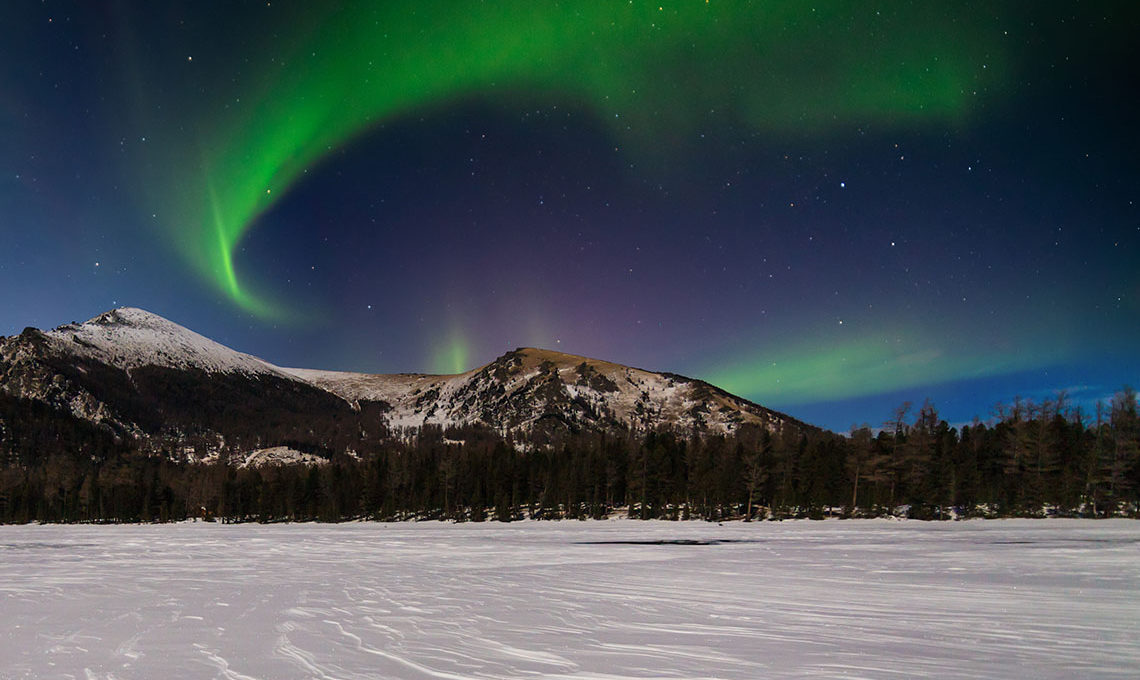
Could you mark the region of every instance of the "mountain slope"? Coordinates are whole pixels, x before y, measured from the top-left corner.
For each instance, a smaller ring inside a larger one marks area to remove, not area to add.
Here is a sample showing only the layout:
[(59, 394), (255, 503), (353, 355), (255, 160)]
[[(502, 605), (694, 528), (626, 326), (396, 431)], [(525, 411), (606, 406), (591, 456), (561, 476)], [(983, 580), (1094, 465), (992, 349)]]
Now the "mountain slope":
[[(103, 426), (119, 437), (134, 441), (143, 449), (193, 459), (211, 456), (227, 445), (260, 448), (261, 436), (270, 436), (274, 444), (297, 441), (313, 446), (350, 437), (359, 429), (360, 412), (329, 392), (298, 380), (256, 357), (237, 352), (158, 316), (137, 309), (123, 308), (104, 313), (82, 324), (68, 324), (47, 332), (29, 328), (17, 336), (0, 339), (0, 391), (16, 398), (45, 403), (76, 418)], [(383, 425), (373, 422), (371, 429), (378, 433)]]
[(147, 366), (181, 369), (197, 369), (212, 373), (274, 374), (285, 377), (278, 369), (258, 358), (235, 351), (157, 315), (135, 308), (124, 307), (108, 311), (81, 324), (66, 324), (43, 334), (56, 351), (95, 360), (126, 370)]
[(389, 425), (399, 428), (414, 428), (432, 424), (447, 426), (482, 424), (504, 433), (542, 429), (576, 432), (594, 429), (620, 429), (638, 432), (664, 428), (686, 433), (728, 434), (747, 422), (774, 432), (786, 426), (809, 427), (787, 416), (732, 395), (701, 381), (673, 374), (652, 372), (595, 359), (534, 348), (519, 348), (482, 367), (458, 375), (375, 375), (294, 369), (282, 370), (353, 402), (382, 401), (390, 407)]

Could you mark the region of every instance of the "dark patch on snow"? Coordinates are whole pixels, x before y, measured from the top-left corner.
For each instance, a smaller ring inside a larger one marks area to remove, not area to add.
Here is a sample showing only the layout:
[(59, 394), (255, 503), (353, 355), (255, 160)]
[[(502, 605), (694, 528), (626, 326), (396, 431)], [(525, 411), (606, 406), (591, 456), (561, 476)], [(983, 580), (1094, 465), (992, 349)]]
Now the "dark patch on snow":
[(763, 541), (752, 539), (658, 539), (654, 540), (620, 540), (598, 541), (581, 541), (576, 543), (580, 545), (667, 545), (700, 546), (745, 543), (759, 543)]
[(95, 543), (59, 543), (37, 542), (29, 542), (27, 543), (12, 543), (0, 544), (0, 550), (10, 550), (14, 551), (31, 550), (71, 550), (78, 548), (95, 547)]

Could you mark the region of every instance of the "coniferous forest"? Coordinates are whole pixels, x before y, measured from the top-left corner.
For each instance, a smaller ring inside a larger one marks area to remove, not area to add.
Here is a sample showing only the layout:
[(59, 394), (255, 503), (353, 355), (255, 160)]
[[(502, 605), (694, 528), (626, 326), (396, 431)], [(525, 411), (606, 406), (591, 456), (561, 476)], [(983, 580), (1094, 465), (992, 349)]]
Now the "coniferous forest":
[(322, 465), (288, 465), (251, 468), (229, 464), (225, 452), (213, 463), (178, 463), (166, 452), (140, 452), (120, 436), (37, 403), (4, 396), (0, 400), (0, 522), (164, 522), (191, 518), (242, 522), (442, 519), (460, 521), (602, 518), (617, 513), (631, 517), (704, 520), (900, 516), (923, 519), (1026, 516), (1140, 517), (1140, 421), (1135, 390), (1126, 388), (1090, 414), (1069, 405), (1063, 395), (1041, 402), (1019, 400), (997, 407), (993, 420), (951, 428), (929, 402), (916, 409), (905, 403), (877, 428), (855, 427), (846, 437), (818, 430), (781, 435), (746, 426), (730, 437), (688, 437), (666, 432), (634, 436), (579, 434), (542, 447), (504, 439), (485, 429), (423, 430), (346, 454), (308, 442), (279, 442), (326, 459)]

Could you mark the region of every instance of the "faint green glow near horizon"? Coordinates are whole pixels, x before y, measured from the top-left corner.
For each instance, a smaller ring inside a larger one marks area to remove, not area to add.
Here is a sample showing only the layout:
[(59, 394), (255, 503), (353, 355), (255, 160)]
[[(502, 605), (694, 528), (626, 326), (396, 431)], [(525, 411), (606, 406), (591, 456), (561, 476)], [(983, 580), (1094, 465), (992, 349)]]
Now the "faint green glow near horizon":
[(848, 399), (956, 381), (1008, 374), (1038, 366), (1060, 356), (1060, 348), (1055, 356), (1010, 352), (973, 352), (958, 342), (949, 350), (946, 344), (914, 334), (893, 337), (875, 334), (840, 341), (834, 340), (811, 345), (802, 343), (796, 351), (755, 352), (748, 356), (733, 356), (730, 363), (712, 367), (703, 372), (702, 379), (730, 392), (767, 404), (783, 407)]
[(445, 344), (437, 348), (433, 353), (430, 364), (432, 373), (443, 375), (450, 375), (462, 373), (469, 369), (470, 353), (469, 343), (460, 331), (452, 331)]
[[(238, 306), (266, 319), (289, 315), (285, 306), (271, 302), (272, 292), (254, 291), (235, 269), (234, 254), (247, 231), (310, 167), (377, 124), (428, 106), (439, 106), (474, 97), (556, 99), (589, 109), (633, 153), (670, 153), (705, 126), (739, 127), (768, 133), (823, 134), (870, 122), (899, 127), (932, 124), (955, 127), (968, 120), (979, 84), (1002, 77), (1004, 64), (996, 30), (964, 8), (951, 23), (936, 3), (872, 10), (860, 2), (827, 2), (813, 8), (796, 0), (761, 2), (541, 2), (509, 0), (488, 3), (454, 1), (352, 5), (314, 10), (313, 21), (282, 42), (290, 56), (251, 78), (256, 82), (238, 107), (220, 95), (204, 119), (184, 126), (199, 131), (202, 162), (169, 188), (186, 223), (171, 226), (186, 257)], [(250, 62), (267, 64), (270, 57), (258, 53)]]

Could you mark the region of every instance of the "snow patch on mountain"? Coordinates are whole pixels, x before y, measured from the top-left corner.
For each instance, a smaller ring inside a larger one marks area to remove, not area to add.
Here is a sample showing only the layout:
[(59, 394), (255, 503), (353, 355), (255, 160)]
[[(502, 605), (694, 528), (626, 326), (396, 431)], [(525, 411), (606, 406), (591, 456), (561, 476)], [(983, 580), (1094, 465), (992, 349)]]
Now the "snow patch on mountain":
[(106, 312), (81, 324), (66, 324), (44, 334), (56, 350), (89, 358), (127, 370), (147, 366), (155, 366), (183, 369), (192, 368), (212, 372), (238, 372), (255, 375), (268, 373), (283, 375), (276, 367), (256, 357), (233, 350), (157, 315), (136, 308), (124, 307)]
[(447, 375), (413, 374), (374, 374), (293, 368), (280, 368), (280, 370), (295, 378), (314, 385), (333, 393), (348, 401), (374, 401), (392, 404), (404, 400), (408, 395), (429, 392), (454, 379), (463, 377), (469, 374)]
[(294, 465), (319, 465), (328, 464), (327, 460), (318, 456), (283, 446), (269, 448), (252, 451), (245, 456), (245, 460), (238, 465), (239, 468), (260, 468), (273, 466)]

